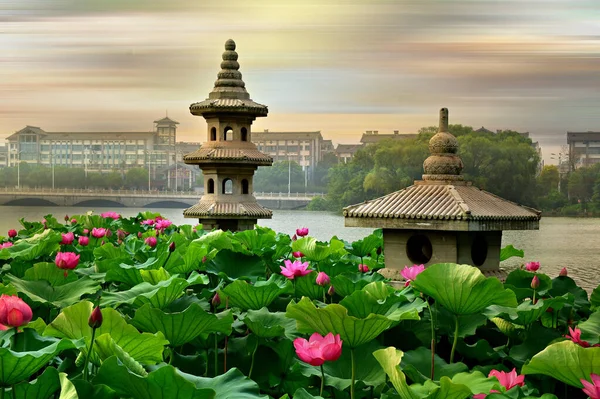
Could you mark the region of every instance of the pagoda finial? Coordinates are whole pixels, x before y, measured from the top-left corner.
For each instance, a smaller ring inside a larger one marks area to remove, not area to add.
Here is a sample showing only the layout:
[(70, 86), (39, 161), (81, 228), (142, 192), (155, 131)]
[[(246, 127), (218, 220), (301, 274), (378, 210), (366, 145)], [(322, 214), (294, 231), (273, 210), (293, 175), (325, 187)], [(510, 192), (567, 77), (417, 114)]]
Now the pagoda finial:
[(236, 44), (231, 38), (225, 42), (225, 50), (222, 55), (221, 70), (218, 74), (218, 78), (216, 82), (213, 90), (209, 95), (210, 99), (222, 98), (241, 99), (249, 99), (250, 97), (245, 88), (245, 84), (242, 79), (242, 75), (239, 71), (240, 66), (238, 62), (238, 55), (236, 51)]
[(441, 108), (439, 114), (439, 131), (430, 139), (429, 144), (430, 156), (425, 160), (423, 165), (425, 174), (423, 176), (423, 180), (455, 181), (464, 179), (461, 173), (463, 166), (462, 159), (457, 155), (458, 147), (458, 140), (449, 132), (448, 115), (448, 108)]

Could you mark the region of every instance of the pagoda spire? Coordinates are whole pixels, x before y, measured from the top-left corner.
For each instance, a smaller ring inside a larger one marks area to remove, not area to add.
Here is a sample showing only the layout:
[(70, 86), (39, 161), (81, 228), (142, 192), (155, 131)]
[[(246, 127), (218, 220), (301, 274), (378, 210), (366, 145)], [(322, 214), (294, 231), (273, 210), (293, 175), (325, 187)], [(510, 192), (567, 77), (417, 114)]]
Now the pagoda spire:
[(441, 108), (439, 115), (439, 131), (429, 140), (429, 150), (431, 155), (424, 161), (423, 167), (424, 169), (423, 180), (450, 181), (454, 181), (465, 180), (461, 173), (463, 166), (461, 158), (457, 155), (458, 149), (458, 142), (455, 136), (449, 132), (448, 123), (448, 108)]
[(246, 91), (244, 82), (242, 79), (242, 75), (239, 71), (240, 66), (238, 62), (238, 55), (236, 51), (236, 44), (231, 38), (225, 42), (225, 50), (222, 55), (221, 70), (218, 74), (215, 83), (214, 88), (209, 95), (209, 99), (222, 99), (226, 98), (233, 99), (250, 99), (249, 93)]

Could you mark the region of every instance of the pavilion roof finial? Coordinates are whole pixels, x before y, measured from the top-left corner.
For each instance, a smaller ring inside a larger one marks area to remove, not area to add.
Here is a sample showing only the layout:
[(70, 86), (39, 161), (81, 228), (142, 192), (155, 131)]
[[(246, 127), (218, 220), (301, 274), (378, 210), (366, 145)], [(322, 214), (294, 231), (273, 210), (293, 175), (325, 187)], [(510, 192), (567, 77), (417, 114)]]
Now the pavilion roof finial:
[(228, 39), (225, 44), (225, 50), (222, 55), (221, 70), (218, 74), (218, 77), (213, 90), (209, 95), (210, 99), (224, 98), (239, 99), (249, 99), (250, 97), (245, 88), (245, 84), (242, 79), (242, 75), (239, 71), (240, 66), (238, 62), (238, 53), (235, 51), (236, 45), (232, 39)]
[(464, 180), (461, 174), (463, 167), (462, 159), (457, 155), (458, 149), (458, 140), (449, 132), (448, 115), (448, 108), (441, 108), (439, 115), (439, 131), (430, 139), (429, 144), (430, 156), (425, 160), (423, 165), (424, 171), (423, 180), (451, 181)]

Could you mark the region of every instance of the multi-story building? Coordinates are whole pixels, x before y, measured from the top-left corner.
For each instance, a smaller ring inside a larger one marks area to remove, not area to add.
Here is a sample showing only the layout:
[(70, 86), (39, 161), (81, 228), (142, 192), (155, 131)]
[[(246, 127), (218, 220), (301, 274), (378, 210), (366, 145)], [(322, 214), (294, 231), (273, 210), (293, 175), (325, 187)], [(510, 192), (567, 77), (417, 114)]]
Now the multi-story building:
[(298, 163), (306, 173), (309, 178), (313, 177), (316, 165), (322, 160), (323, 152), (323, 147), (328, 148), (324, 141), (320, 131), (306, 132), (269, 132), (268, 129), (263, 132), (252, 132), (252, 142), (257, 145), (258, 150), (271, 156), (274, 162), (281, 161), (293, 161)]
[(379, 134), (379, 131), (375, 130), (371, 131), (370, 130), (363, 133), (360, 142), (364, 145), (373, 144), (387, 139), (396, 140), (400, 140), (413, 139), (418, 137), (418, 134), (400, 134), (398, 130), (394, 130), (393, 134)]
[(153, 166), (154, 170), (172, 165), (176, 158), (176, 126), (178, 122), (166, 117), (155, 121), (155, 130), (147, 132), (47, 132), (39, 127), (27, 126), (6, 138), (8, 149), (8, 166), (14, 166), (19, 162), (49, 166), (56, 165), (84, 168), (88, 171), (103, 172), (114, 170), (125, 170), (136, 167), (148, 167)]
[(587, 132), (567, 132), (567, 143), (569, 148), (568, 152), (569, 156), (568, 157), (571, 170), (581, 167), (585, 167), (600, 163), (600, 132), (595, 132), (589, 131)]
[(347, 163), (350, 162), (354, 155), (359, 149), (365, 146), (362, 144), (338, 144), (335, 150), (335, 153), (337, 157), (339, 162)]
[(3, 145), (4, 146), (0, 146), (0, 168), (3, 168), (7, 166), (8, 160), (8, 147)]

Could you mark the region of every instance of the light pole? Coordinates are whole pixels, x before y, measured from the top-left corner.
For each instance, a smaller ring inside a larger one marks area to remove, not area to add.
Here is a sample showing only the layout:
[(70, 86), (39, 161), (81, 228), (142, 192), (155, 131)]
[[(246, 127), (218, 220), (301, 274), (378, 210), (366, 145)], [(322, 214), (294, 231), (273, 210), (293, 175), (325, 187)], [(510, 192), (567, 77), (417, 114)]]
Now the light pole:
[(10, 152), (14, 153), (17, 157), (17, 162), (16, 160), (17, 166), (17, 189), (20, 189), (20, 153), (23, 152), (16, 149), (15, 149)]
[(51, 147), (50, 156), (51, 169), (52, 179), (52, 188), (54, 191), (55, 187), (55, 174), (54, 161), (52, 148)]

